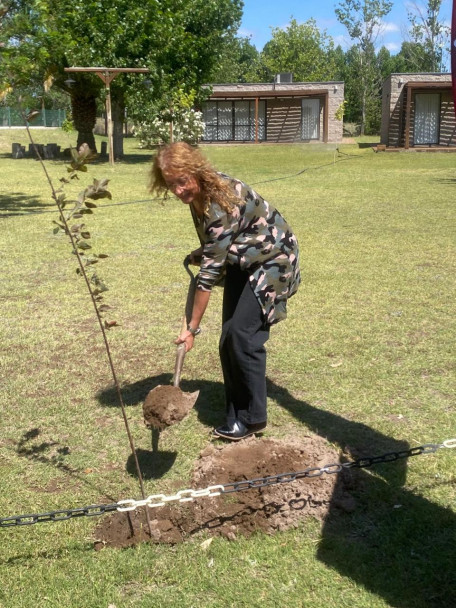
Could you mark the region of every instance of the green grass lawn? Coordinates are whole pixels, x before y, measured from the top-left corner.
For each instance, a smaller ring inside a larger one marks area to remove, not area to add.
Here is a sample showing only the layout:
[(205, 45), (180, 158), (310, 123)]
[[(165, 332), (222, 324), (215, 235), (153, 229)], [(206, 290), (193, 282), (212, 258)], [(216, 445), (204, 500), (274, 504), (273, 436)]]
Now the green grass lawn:
[[(268, 346), (269, 425), (265, 436), (282, 438), (318, 434), (341, 453), (375, 455), (455, 438), (455, 210), (455, 154), (375, 153), (366, 141), (355, 144), (315, 145), (204, 146), (205, 152), (218, 168), (251, 184), (286, 216), (300, 241), (303, 284), (289, 304), (289, 319), (273, 328)], [(92, 550), (95, 518), (0, 529), (0, 607), (109, 608), (194, 607), (445, 608), (456, 606), (456, 475), (456, 450), (441, 449), (435, 453), (365, 469), (357, 476), (355, 511), (330, 517), (323, 525), (308, 519), (297, 529), (271, 536), (260, 534), (233, 542), (216, 538), (205, 552), (200, 537), (176, 546), (142, 544), (126, 550)], [(31, 159), (12, 160), (11, 142), (27, 143), (24, 130), (0, 131), (0, 250), (1, 254), (0, 393), (0, 516), (44, 512), (141, 497), (97, 324), (65, 236), (54, 235), (52, 220), (58, 219), (39, 163)], [(104, 300), (114, 308), (109, 317), (121, 324), (108, 334), (136, 446), (145, 460), (151, 449), (151, 435), (142, 422), (142, 399), (155, 382), (170, 383), (176, 354), (172, 341), (179, 330), (188, 282), (181, 260), (198, 244), (188, 211), (178, 200), (154, 201), (146, 191), (151, 152), (138, 149), (135, 139), (125, 140), (126, 158), (113, 166), (97, 160), (70, 190), (74, 196), (95, 178), (109, 178), (113, 201), (103, 202), (87, 220), (95, 250), (109, 255), (98, 270), (110, 288)], [(181, 388), (201, 391), (199, 404), (185, 420), (161, 433), (162, 468), (145, 476), (146, 493), (155, 494), (186, 487), (195, 461), (209, 442), (209, 430), (224, 420), (222, 379), (217, 356), (222, 291), (215, 290), (196, 347), (186, 358)], [(75, 136), (48, 129), (32, 131), (38, 143), (74, 144)], [(67, 173), (64, 161), (45, 161), (55, 182)]]

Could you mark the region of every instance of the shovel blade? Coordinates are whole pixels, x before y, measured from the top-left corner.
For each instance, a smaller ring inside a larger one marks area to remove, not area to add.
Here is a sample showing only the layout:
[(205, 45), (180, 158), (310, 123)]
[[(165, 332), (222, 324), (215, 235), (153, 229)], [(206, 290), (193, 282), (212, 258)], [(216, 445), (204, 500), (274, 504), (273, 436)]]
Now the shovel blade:
[(162, 429), (177, 423), (181, 421), (188, 414), (195, 404), (200, 392), (198, 391), (191, 393), (184, 392), (179, 388), (175, 386), (163, 385), (159, 385), (149, 392), (143, 404), (143, 409), (144, 421), (147, 427)]

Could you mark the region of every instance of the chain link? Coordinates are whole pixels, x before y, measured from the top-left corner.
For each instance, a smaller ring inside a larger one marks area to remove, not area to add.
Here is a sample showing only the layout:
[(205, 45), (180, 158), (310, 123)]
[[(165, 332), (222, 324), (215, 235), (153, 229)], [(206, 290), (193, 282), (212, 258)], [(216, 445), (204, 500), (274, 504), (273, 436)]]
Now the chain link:
[(438, 444), (426, 444), (422, 446), (396, 452), (391, 452), (381, 456), (361, 458), (354, 461), (342, 464), (343, 467), (348, 469), (353, 468), (366, 468), (376, 464), (391, 462), (401, 459), (423, 454), (427, 454), (436, 452), (442, 446)]
[(55, 511), (38, 514), (22, 515), (0, 518), (0, 527), (24, 526), (44, 522), (49, 522), (65, 521), (76, 517), (87, 516), (98, 516), (112, 511), (127, 512), (145, 506), (152, 508), (162, 507), (169, 503), (176, 501), (180, 503), (189, 502), (197, 498), (208, 497), (214, 497), (235, 492), (266, 487), (273, 485), (292, 482), (298, 479), (320, 477), (325, 473), (329, 475), (339, 473), (345, 469), (370, 467), (377, 464), (392, 462), (417, 455), (434, 453), (440, 448), (456, 448), (456, 439), (449, 439), (440, 444), (426, 444), (422, 446), (400, 451), (387, 453), (380, 456), (361, 458), (350, 462), (329, 464), (322, 467), (311, 467), (302, 471), (285, 473), (254, 479), (210, 486), (204, 489), (196, 490), (190, 489), (182, 490), (171, 496), (160, 494), (151, 495), (141, 500), (125, 499), (113, 504), (103, 505), (93, 505), (81, 508)]
[(214, 485), (201, 490), (196, 490), (188, 489), (179, 491), (175, 495), (167, 496), (160, 494), (152, 495), (142, 500), (126, 499), (118, 502), (118, 512), (132, 511), (139, 507), (144, 506), (151, 508), (161, 507), (170, 502), (177, 501), (181, 503), (192, 501), (196, 498), (205, 497), (212, 497), (219, 496), (224, 490), (224, 485)]
[(10, 517), (0, 518), (0, 527), (24, 526), (38, 523), (63, 521), (82, 516), (97, 516), (102, 515), (108, 512), (116, 511), (118, 507), (118, 503), (106, 505), (93, 505), (81, 508), (55, 511), (45, 513), (14, 516)]

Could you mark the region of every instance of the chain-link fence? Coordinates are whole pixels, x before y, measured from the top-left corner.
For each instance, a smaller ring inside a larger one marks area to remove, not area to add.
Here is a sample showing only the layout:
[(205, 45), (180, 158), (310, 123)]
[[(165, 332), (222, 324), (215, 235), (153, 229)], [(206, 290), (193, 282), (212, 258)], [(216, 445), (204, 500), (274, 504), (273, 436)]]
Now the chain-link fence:
[[(40, 127), (61, 127), (66, 118), (66, 110), (62, 109), (42, 109), (36, 117), (35, 117), (31, 126)], [(23, 127), (24, 125), (23, 117), (19, 111), (8, 107), (2, 107), (0, 110), (0, 127)], [(27, 114), (28, 110), (24, 112)]]

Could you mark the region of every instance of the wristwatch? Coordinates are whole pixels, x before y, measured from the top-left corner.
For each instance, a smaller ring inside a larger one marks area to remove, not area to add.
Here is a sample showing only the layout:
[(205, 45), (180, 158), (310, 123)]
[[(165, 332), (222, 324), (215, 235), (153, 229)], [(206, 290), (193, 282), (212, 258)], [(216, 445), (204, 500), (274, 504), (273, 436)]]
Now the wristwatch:
[(194, 336), (196, 336), (200, 334), (201, 332), (201, 328), (199, 327), (195, 329), (193, 328), (189, 325), (187, 325), (187, 331), (188, 331)]

